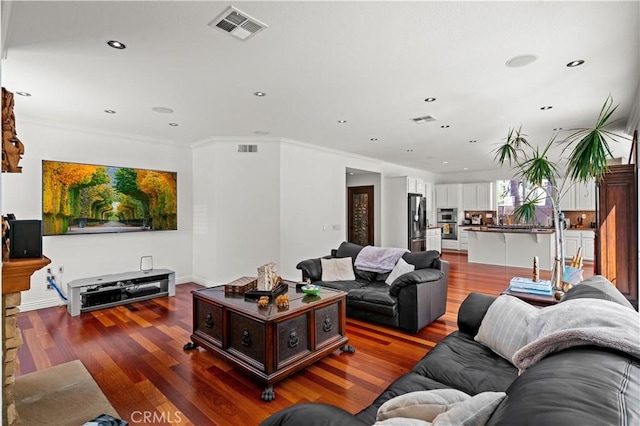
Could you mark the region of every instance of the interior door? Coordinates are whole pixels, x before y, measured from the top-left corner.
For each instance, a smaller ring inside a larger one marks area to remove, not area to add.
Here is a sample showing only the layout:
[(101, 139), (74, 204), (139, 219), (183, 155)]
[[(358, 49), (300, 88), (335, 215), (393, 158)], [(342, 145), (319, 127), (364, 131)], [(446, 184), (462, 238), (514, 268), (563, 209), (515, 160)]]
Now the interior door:
[(348, 241), (357, 244), (365, 246), (374, 244), (374, 186), (348, 187)]

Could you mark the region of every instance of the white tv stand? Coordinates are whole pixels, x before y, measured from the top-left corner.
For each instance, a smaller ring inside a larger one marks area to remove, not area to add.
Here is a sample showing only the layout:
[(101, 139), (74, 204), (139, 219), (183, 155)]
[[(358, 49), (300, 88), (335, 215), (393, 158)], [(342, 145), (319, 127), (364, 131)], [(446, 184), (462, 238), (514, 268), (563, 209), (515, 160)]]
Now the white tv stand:
[(67, 284), (67, 293), (68, 297), (67, 310), (71, 316), (76, 316), (81, 313), (158, 297), (175, 295), (175, 272), (167, 269), (158, 269), (156, 270), (125, 272), (125, 273), (106, 275), (80, 279), (72, 281)]

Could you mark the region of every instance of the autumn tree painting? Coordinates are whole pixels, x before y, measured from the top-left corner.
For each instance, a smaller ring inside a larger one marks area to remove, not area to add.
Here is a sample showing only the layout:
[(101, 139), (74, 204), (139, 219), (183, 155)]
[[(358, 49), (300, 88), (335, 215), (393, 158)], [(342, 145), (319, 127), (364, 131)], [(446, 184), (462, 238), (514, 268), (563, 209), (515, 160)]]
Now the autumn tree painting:
[(177, 173), (170, 172), (48, 161), (44, 160), (43, 165), (43, 219), (44, 235), (76, 234), (154, 230), (177, 230)]

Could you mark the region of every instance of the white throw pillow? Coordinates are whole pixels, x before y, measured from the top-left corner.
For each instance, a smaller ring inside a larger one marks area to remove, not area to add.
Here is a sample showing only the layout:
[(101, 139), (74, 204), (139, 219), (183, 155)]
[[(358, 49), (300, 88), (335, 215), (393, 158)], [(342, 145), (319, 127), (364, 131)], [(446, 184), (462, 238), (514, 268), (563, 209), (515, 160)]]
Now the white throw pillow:
[(344, 258), (326, 259), (322, 258), (321, 261), (322, 274), (321, 279), (323, 281), (355, 281), (355, 276), (351, 257), (346, 257)]
[(452, 408), (437, 416), (433, 421), (433, 426), (484, 426), (492, 415), (495, 410), (505, 397), (507, 393), (501, 392), (483, 392), (472, 397), (464, 401), (454, 404)]
[(387, 401), (380, 406), (377, 412), (376, 420), (380, 422), (394, 418), (406, 418), (419, 419), (423, 421), (431, 422), (440, 414), (445, 412), (455, 404), (471, 398), (468, 394), (455, 389), (436, 389), (434, 390), (410, 392), (393, 398)]
[(415, 266), (406, 262), (404, 259), (400, 258), (391, 272), (385, 281), (386, 284), (391, 285), (394, 280), (405, 273), (410, 272), (415, 270)]
[(474, 338), (474, 340), (488, 347), (502, 357), (513, 363), (512, 358), (515, 353), (527, 343), (527, 325), (531, 317), (537, 312), (537, 308), (515, 297), (507, 295), (501, 295), (490, 306), (480, 325), (478, 333)]

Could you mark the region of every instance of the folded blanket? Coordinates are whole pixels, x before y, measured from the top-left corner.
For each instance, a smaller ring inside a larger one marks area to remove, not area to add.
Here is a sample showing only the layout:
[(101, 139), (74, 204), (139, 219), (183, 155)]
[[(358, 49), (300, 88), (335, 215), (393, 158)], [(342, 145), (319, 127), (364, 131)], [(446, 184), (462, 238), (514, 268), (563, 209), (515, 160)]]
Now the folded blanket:
[(551, 353), (575, 346), (584, 345), (593, 345), (616, 349), (634, 357), (640, 360), (640, 315), (634, 310), (610, 301), (584, 298), (568, 300), (559, 304), (540, 309), (529, 321), (527, 328), (527, 344), (518, 350), (513, 356), (512, 360), (515, 366), (519, 368), (520, 374), (546, 356)]
[(357, 254), (354, 266), (361, 270), (382, 273), (392, 271), (398, 261), (408, 250), (407, 249), (366, 246)]

